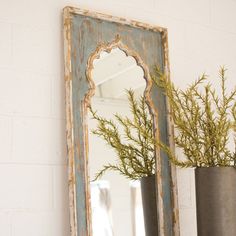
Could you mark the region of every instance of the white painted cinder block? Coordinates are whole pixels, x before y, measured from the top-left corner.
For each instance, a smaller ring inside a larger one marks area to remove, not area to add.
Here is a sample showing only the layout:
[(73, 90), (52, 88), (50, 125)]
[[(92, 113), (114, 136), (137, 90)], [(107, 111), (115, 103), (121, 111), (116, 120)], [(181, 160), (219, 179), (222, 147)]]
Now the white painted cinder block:
[(45, 26), (50, 25), (48, 26), (53, 27), (52, 23), (55, 16), (55, 12), (56, 14), (58, 10), (58, 1), (34, 1), (24, 0), (20, 1), (12, 0), (1, 0), (0, 15), (0, 21), (5, 21), (11, 23), (16, 23), (20, 25), (32, 26), (33, 25), (36, 27), (41, 26)]
[[(204, 26), (199, 25), (195, 24), (186, 23), (185, 48), (183, 52), (177, 50), (176, 48), (175, 53), (170, 53), (171, 58), (172, 78), (177, 85), (183, 87), (192, 82), (205, 72), (209, 77), (212, 82), (219, 87), (219, 83), (218, 72), (220, 66), (224, 66), (229, 69), (228, 74), (228, 80), (234, 82), (234, 75), (236, 72), (234, 62), (236, 58), (236, 44), (235, 46), (236, 35), (225, 32)], [(174, 40), (171, 46), (174, 47)], [(232, 45), (229, 47), (226, 45)]]
[(54, 166), (53, 169), (53, 207), (55, 210), (59, 210), (64, 211), (65, 215), (68, 216), (68, 208), (67, 206), (69, 202), (68, 187), (68, 182), (67, 180), (68, 172), (66, 164), (65, 166)]
[(14, 67), (19, 68), (24, 70), (37, 71), (41, 73), (57, 73), (59, 67), (61, 66), (60, 61), (60, 51), (58, 50), (61, 40), (59, 37), (54, 39), (54, 35), (57, 35), (55, 30), (49, 27), (31, 26), (25, 26), (14, 24), (13, 27), (13, 46), (13, 63)]
[(65, 98), (65, 85), (63, 76), (54, 76), (52, 80), (52, 95), (51, 104), (52, 110), (51, 108), (52, 116), (52, 117), (64, 119), (64, 121), (66, 117)]
[(212, 1), (212, 22), (213, 26), (222, 30), (222, 32), (226, 31), (234, 33), (236, 33), (236, 22), (235, 18), (236, 6), (236, 1), (234, 0), (227, 0), (225, 1), (216, 0)]
[(3, 22), (0, 21), (0, 30), (1, 34), (0, 41), (0, 67), (2, 66), (6, 66), (10, 65), (12, 58), (12, 28), (11, 24)]
[(52, 212), (48, 211), (49, 212), (15, 212), (12, 217), (12, 232), (11, 236), (54, 236), (52, 235), (59, 236), (69, 236), (70, 234), (68, 226), (67, 228), (68, 220), (68, 215), (61, 211), (56, 211)]
[(64, 120), (60, 120), (43, 118), (15, 118), (13, 122), (13, 158), (14, 162), (19, 163), (24, 163), (53, 164), (66, 164), (66, 149), (65, 128), (65, 124)]
[[(120, 4), (120, 2), (115, 3), (115, 4), (108, 0), (101, 0), (97, 1), (91, 0), (83, 1), (85, 0), (79, 0), (79, 1), (67, 3), (66, 5), (78, 6), (81, 8), (90, 9), (97, 12), (101, 12), (107, 14), (121, 17), (125, 17), (126, 15), (125, 8), (123, 4)], [(127, 0), (126, 5), (128, 2)], [(63, 0), (62, 0), (63, 2), (65, 1)]]
[(4, 116), (0, 116), (0, 163), (4, 163), (12, 161), (12, 119), (9, 117)]
[[(236, 34), (232, 34), (215, 29), (209, 29), (208, 27), (202, 26), (195, 24), (187, 24), (186, 31), (186, 53), (188, 54), (188, 58), (204, 59), (207, 58), (207, 60), (212, 60), (212, 64), (216, 65), (220, 63), (229, 64), (235, 57), (236, 50), (236, 46), (234, 43), (236, 38)], [(202, 63), (206, 69), (211, 65)], [(228, 48), (227, 45), (232, 45)]]
[(147, 1), (141, 0), (132, 0), (128, 1), (124, 0), (119, 1), (119, 3), (125, 8), (130, 7), (134, 9), (134, 8), (139, 9), (141, 9), (145, 11), (146, 10), (150, 10), (155, 8), (155, 0), (145, 0)]
[(51, 98), (51, 77), (30, 72), (26, 72), (19, 69), (17, 70), (8, 68), (6, 69), (0, 69), (0, 80), (1, 84), (0, 89), (0, 114), (18, 114), (32, 116), (49, 116), (51, 112), (51, 106), (50, 102)]
[(9, 212), (3, 212), (5, 211), (1, 212), (0, 210), (0, 235), (5, 236), (12, 236), (11, 233), (11, 216)]
[(181, 19), (184, 21), (186, 21), (198, 23), (206, 25), (209, 25), (210, 21), (210, 8), (211, 10), (210, 0), (188, 1), (190, 0), (157, 0), (157, 11), (164, 14), (169, 16), (170, 17)]
[(0, 166), (0, 204), (0, 209), (40, 210), (51, 210), (53, 206), (52, 201), (52, 191), (53, 191), (51, 167), (43, 166), (22, 165), (6, 164)]

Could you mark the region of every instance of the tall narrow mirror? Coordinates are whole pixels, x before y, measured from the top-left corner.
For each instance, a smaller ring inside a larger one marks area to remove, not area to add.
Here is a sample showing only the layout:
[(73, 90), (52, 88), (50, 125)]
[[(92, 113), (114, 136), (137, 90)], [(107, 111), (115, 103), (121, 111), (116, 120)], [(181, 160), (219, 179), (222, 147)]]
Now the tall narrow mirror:
[[(91, 190), (92, 222), (93, 236), (118, 236), (122, 235), (131, 236), (145, 236), (143, 213), (140, 186), (139, 180), (133, 180), (115, 170), (111, 170), (104, 173), (101, 177), (90, 183)], [(95, 84), (95, 94), (91, 100), (91, 106), (93, 111), (99, 116), (108, 120), (112, 119), (117, 126), (118, 130), (122, 137), (122, 127), (114, 120), (114, 116), (118, 114), (123, 117), (131, 118), (132, 114), (128, 98), (127, 91), (131, 89), (134, 93), (135, 99), (139, 99), (144, 93), (146, 85), (143, 68), (137, 65), (135, 58), (126, 55), (125, 52), (118, 48), (114, 48), (109, 52), (102, 51), (97, 59), (93, 60), (93, 69), (91, 73), (92, 79)], [(115, 165), (119, 162), (116, 150), (106, 143), (103, 137), (94, 134), (93, 132), (98, 126), (98, 122), (91, 114), (88, 121), (89, 139), (89, 155), (90, 179), (93, 180), (99, 171), (109, 164)], [(129, 142), (121, 137), (122, 142)]]
[[(117, 162), (117, 155), (106, 144), (103, 139), (98, 138), (91, 133), (91, 129), (96, 129), (96, 119), (89, 119), (89, 106), (91, 105), (96, 114), (107, 119), (112, 118), (115, 113), (128, 117), (132, 116), (124, 89), (133, 89), (136, 98), (143, 94), (145, 87), (145, 98), (150, 106), (154, 124), (146, 129), (151, 134), (173, 148), (173, 136), (168, 107), (166, 101), (165, 95), (155, 83), (151, 84), (151, 76), (155, 72), (154, 68), (157, 64), (169, 77), (168, 50), (168, 34), (165, 28), (131, 20), (72, 7), (66, 7), (63, 14), (64, 18), (65, 72), (66, 100), (66, 114), (69, 192), (70, 208), (70, 222), (71, 236), (101, 236), (105, 235), (126, 236), (143, 235), (143, 220), (141, 216), (140, 191), (138, 182), (130, 181), (115, 171), (106, 172), (99, 180), (90, 182), (95, 176), (97, 172), (103, 168), (104, 164)], [(157, 199), (157, 206), (153, 207), (156, 211), (157, 217), (150, 225), (158, 227), (158, 233), (150, 233), (151, 236), (156, 235), (166, 236), (170, 235), (179, 236), (179, 229), (176, 178), (175, 169), (170, 163), (166, 154), (157, 148), (151, 148), (155, 156), (151, 156), (151, 161), (146, 164), (146, 169), (150, 173), (150, 167), (156, 164), (154, 190), (148, 189), (148, 196), (152, 192)], [(91, 210), (91, 201), (93, 213), (93, 224)], [(143, 216), (144, 220), (153, 218)], [(143, 154), (147, 159), (148, 151)], [(144, 78), (147, 82), (146, 86)], [(128, 156), (132, 155), (132, 151)]]

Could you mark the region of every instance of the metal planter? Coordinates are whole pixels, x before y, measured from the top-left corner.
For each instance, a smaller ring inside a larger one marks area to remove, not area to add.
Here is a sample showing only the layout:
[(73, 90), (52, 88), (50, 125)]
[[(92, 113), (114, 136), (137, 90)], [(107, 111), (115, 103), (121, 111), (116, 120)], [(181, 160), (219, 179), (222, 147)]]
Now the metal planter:
[(195, 172), (196, 190), (197, 218), (197, 224), (198, 236), (207, 236), (211, 235), (218, 236), (236, 236), (236, 168), (232, 167), (204, 167), (202, 168), (196, 168)]
[(158, 236), (158, 228), (157, 213), (156, 194), (156, 177), (154, 174), (153, 176), (145, 177), (141, 178), (141, 186), (142, 198), (143, 208), (144, 220), (145, 230), (146, 236)]

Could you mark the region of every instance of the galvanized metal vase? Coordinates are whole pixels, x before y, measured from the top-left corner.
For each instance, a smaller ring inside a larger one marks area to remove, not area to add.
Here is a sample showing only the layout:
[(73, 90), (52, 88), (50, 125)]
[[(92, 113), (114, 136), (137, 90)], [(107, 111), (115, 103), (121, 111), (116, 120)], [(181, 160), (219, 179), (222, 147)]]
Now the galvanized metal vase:
[(195, 172), (196, 190), (197, 218), (197, 224), (198, 236), (236, 236), (236, 168), (232, 167), (204, 167), (202, 168), (196, 168)]
[(144, 220), (145, 230), (146, 236), (158, 236), (158, 228), (157, 213), (156, 194), (156, 177), (155, 175), (147, 177), (144, 177), (140, 179), (141, 185), (142, 198), (143, 208)]

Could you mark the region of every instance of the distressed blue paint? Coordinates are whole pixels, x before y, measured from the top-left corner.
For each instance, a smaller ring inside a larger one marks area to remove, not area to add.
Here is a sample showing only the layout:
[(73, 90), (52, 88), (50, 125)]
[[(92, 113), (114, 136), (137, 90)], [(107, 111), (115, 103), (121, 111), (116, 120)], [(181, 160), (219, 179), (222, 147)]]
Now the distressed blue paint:
[[(86, 150), (84, 137), (84, 116), (83, 105), (85, 96), (89, 89), (86, 77), (86, 71), (88, 58), (95, 50), (99, 43), (104, 42), (112, 42), (119, 33), (122, 42), (132, 50), (136, 51), (150, 70), (156, 65), (160, 65), (163, 69), (163, 53), (161, 33), (134, 27), (113, 22), (110, 22), (82, 15), (74, 14), (72, 18), (72, 40), (71, 44), (72, 72), (72, 86), (74, 143), (75, 148), (74, 153), (75, 162), (76, 200), (77, 212), (78, 236), (87, 236), (87, 230), (86, 203), (86, 185), (85, 187)], [(168, 236), (173, 235), (173, 220), (172, 213), (171, 188), (170, 165), (167, 157), (162, 152), (162, 169), (164, 202), (165, 231)], [(158, 88), (153, 87), (151, 94), (152, 99), (158, 110), (159, 118), (159, 128), (162, 141), (168, 143), (167, 128), (167, 113), (164, 94)]]
[[(161, 173), (163, 186), (163, 190), (164, 208), (164, 217), (165, 229), (166, 235), (171, 236), (173, 235), (173, 220), (172, 197), (171, 176), (171, 172), (169, 160), (166, 154), (162, 151), (161, 152), (162, 161), (161, 168), (162, 166)], [(162, 91), (158, 88), (153, 88), (152, 93), (152, 98), (158, 110), (158, 121), (160, 136), (161, 141), (164, 143), (168, 144), (168, 137), (167, 112), (166, 101)]]

